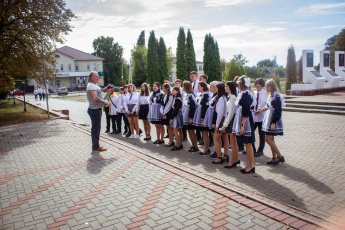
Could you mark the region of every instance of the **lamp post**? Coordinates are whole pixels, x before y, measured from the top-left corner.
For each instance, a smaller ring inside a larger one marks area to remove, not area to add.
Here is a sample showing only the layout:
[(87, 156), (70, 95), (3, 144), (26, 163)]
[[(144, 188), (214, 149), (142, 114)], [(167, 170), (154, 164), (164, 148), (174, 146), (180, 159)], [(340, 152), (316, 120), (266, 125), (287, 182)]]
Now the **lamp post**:
[(25, 81), (22, 81), (23, 87), (24, 102), (24, 112), (28, 111), (26, 109), (26, 103), (25, 96), (26, 92), (25, 89), (26, 89), (25, 85)]
[[(44, 56), (44, 52), (42, 48), (42, 54), (43, 64), (44, 80), (45, 84), (46, 96), (47, 94), (47, 87), (46, 83), (47, 81), (46, 76), (45, 65)], [(50, 118), (49, 113), (49, 108), (48, 99), (47, 97), (46, 103), (47, 107), (48, 119)]]

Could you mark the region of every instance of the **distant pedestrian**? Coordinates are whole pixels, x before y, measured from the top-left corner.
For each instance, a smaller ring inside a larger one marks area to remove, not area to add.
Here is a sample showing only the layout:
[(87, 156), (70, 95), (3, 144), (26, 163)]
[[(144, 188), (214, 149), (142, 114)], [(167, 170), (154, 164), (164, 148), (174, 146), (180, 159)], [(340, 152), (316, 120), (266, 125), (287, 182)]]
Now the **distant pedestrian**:
[(46, 89), (43, 89), (42, 92), (42, 96), (43, 100), (45, 100), (46, 94)]
[(285, 162), (284, 158), (280, 152), (275, 142), (274, 137), (279, 135), (283, 135), (282, 109), (284, 106), (284, 102), (283, 97), (280, 93), (278, 88), (274, 80), (272, 78), (266, 82), (266, 90), (269, 95), (267, 102), (267, 108), (263, 109), (263, 111), (267, 111), (263, 120), (262, 129), (265, 132), (266, 136), (265, 140), (270, 147), (272, 152), (272, 160), (266, 163), (270, 165), (275, 165)]
[(38, 92), (36, 88), (34, 90), (35, 100), (37, 100), (38, 96)]
[(90, 117), (91, 121), (91, 128), (92, 146), (92, 150), (95, 151), (105, 151), (106, 149), (100, 146), (99, 145), (99, 141), (101, 126), (102, 109), (104, 105), (104, 104), (108, 104), (108, 102), (104, 100), (101, 93), (101, 89), (99, 88), (97, 84), (99, 81), (99, 77), (96, 71), (92, 71), (89, 76), (90, 81), (87, 86), (86, 92), (89, 103), (88, 113)]
[(118, 98), (116, 94), (113, 92), (109, 99), (109, 110), (108, 115), (110, 116), (112, 127), (113, 132), (110, 134), (117, 134), (117, 126), (116, 124), (118, 119), (117, 110), (117, 102)]
[(39, 96), (40, 102), (42, 99), (42, 90), (40, 86), (37, 91)]

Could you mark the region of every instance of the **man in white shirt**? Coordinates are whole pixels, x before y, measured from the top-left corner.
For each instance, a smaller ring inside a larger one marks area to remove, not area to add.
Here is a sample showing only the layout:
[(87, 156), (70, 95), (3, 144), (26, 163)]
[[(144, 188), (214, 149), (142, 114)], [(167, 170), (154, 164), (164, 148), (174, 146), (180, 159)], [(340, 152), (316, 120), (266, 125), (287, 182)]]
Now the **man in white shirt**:
[(211, 85), (207, 84), (208, 78), (208, 76), (204, 74), (203, 74), (199, 76), (199, 81), (201, 82), (205, 82), (207, 85), (208, 89), (211, 87), (209, 86)]
[(254, 120), (254, 133), (257, 127), (259, 130), (259, 136), (260, 142), (259, 147), (256, 152), (255, 143), (253, 143), (254, 155), (256, 157), (262, 156), (265, 144), (265, 133), (262, 129), (262, 123), (266, 112), (261, 112), (261, 110), (265, 108), (266, 102), (266, 92), (263, 88), (265, 85), (265, 81), (261, 78), (257, 78), (254, 83), (254, 87), (255, 86), (257, 90), (256, 97), (256, 104), (254, 108), (253, 116)]

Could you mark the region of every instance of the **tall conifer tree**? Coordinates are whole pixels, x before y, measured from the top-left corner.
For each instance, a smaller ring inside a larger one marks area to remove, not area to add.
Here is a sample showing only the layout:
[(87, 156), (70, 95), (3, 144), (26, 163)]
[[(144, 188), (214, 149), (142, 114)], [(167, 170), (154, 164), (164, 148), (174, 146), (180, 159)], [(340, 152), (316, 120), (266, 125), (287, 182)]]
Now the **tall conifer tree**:
[(286, 90), (290, 90), (291, 88), (291, 84), (292, 84), (297, 82), (297, 71), (296, 58), (294, 48), (292, 44), (288, 49), (287, 59), (286, 70), (286, 84), (285, 88)]
[(149, 84), (152, 86), (153, 83), (160, 80), (159, 72), (159, 67), (158, 48), (158, 42), (155, 36), (155, 35), (154, 31), (151, 31), (150, 34), (148, 42), (147, 62), (147, 76)]
[(163, 38), (161, 36), (159, 41), (158, 48), (158, 52), (160, 77), (161, 80), (158, 82), (164, 82), (164, 79), (169, 77), (168, 73), (167, 56), (167, 52), (165, 43)]
[(204, 67), (203, 68), (204, 72), (209, 78), (209, 82), (213, 81), (217, 81), (221, 80), (221, 71), (220, 58), (218, 45), (214, 40), (213, 36), (210, 34), (206, 34), (204, 42), (204, 52), (203, 63)]
[(186, 53), (187, 52), (186, 45), (186, 37), (185, 35), (184, 28), (180, 26), (177, 41), (176, 60), (176, 77), (182, 80), (185, 80), (189, 78), (189, 72), (187, 72)]
[[(186, 74), (187, 72), (187, 77), (189, 77), (188, 74), (189, 73), (193, 71), (198, 71), (197, 68), (196, 61), (196, 57), (194, 48), (192, 35), (190, 31), (190, 29), (188, 29), (186, 43), (186, 51), (187, 49), (186, 56), (186, 62), (187, 66)], [(183, 80), (185, 80), (184, 78)]]
[(137, 46), (139, 46), (144, 45), (145, 47), (145, 30), (143, 30), (137, 40)]

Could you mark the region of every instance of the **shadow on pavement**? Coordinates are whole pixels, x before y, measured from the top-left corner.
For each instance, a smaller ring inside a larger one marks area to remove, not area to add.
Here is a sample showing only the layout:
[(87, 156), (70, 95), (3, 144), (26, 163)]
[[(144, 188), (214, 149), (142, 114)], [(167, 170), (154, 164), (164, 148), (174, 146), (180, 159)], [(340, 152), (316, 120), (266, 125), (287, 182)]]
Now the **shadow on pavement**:
[(98, 174), (103, 171), (101, 170), (105, 167), (113, 163), (113, 162), (117, 160), (114, 158), (109, 159), (105, 159), (99, 152), (96, 152), (92, 154), (92, 156), (88, 159), (88, 163), (86, 166), (86, 170), (91, 174)]

